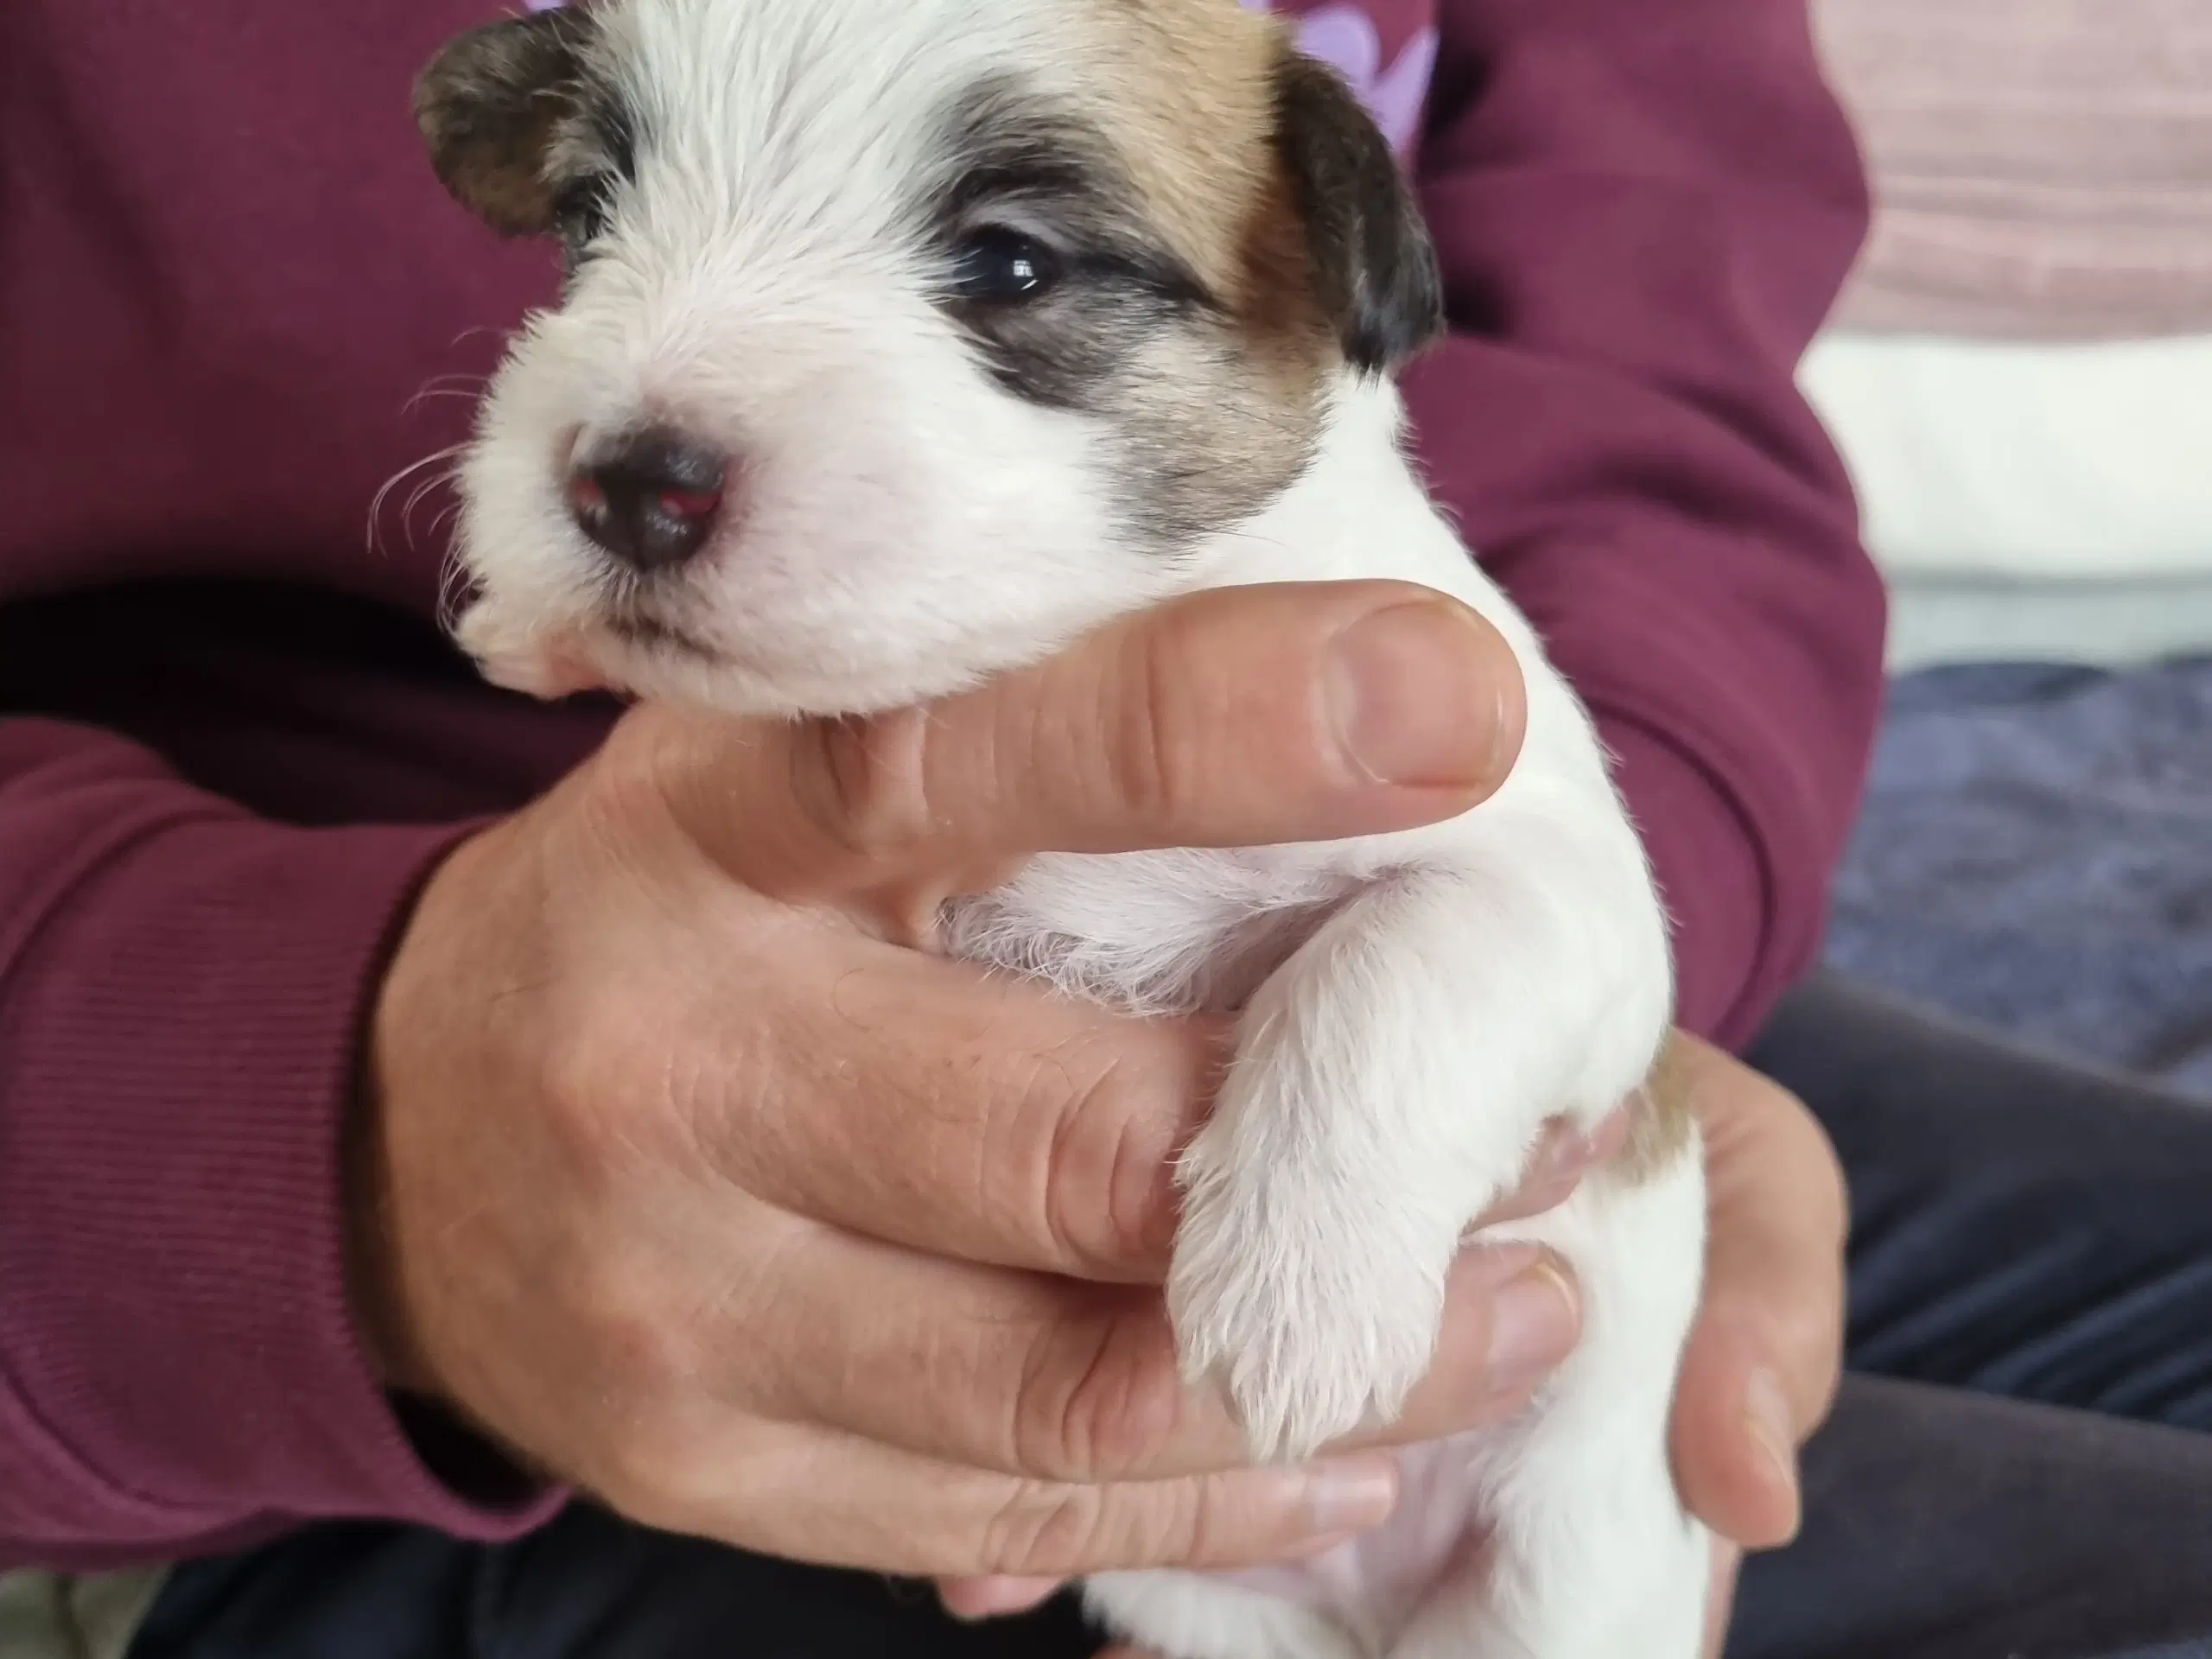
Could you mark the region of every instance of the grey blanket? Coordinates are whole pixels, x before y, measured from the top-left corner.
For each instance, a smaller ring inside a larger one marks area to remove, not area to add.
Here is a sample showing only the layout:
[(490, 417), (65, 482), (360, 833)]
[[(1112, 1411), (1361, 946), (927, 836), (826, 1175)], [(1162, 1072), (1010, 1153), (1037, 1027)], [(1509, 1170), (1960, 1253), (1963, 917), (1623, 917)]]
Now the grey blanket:
[(1980, 666), (1930, 670), (1895, 682), (1866, 805), (1838, 884), (1827, 954), (1831, 965), (2059, 1052), (2159, 1077), (2182, 1090), (2212, 1100), (2212, 658), (2118, 673), (2045, 666)]

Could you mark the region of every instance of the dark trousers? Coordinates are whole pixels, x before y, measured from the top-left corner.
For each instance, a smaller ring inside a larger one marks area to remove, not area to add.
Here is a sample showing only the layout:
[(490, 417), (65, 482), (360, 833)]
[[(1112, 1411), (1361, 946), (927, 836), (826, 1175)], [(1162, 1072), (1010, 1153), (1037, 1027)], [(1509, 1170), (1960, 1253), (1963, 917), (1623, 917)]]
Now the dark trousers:
[[(1849, 1376), (1834, 1416), (1807, 1455), (1807, 1527), (1796, 1545), (1746, 1566), (1729, 1654), (1741, 1659), (2212, 1659), (2212, 1111), (2012, 1049), (1827, 981), (1793, 997), (1751, 1056), (1818, 1110), (1840, 1149), (1853, 1187)], [(967, 1628), (945, 1618), (923, 1588), (767, 1560), (642, 1531), (581, 1505), (534, 1537), (493, 1549), (382, 1525), (324, 1525), (254, 1553), (185, 1567), (164, 1591), (131, 1659), (1077, 1659), (1097, 1645), (1064, 1604), (1027, 1619)]]

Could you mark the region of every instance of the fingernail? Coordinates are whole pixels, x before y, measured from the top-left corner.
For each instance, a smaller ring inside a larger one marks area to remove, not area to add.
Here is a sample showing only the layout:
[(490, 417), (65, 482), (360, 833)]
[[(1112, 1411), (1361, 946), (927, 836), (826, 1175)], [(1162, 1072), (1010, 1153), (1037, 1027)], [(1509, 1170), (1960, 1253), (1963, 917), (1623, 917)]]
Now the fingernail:
[(1311, 1560), (1352, 1541), (1358, 1535), (1355, 1533), (1334, 1533), (1318, 1535), (1306, 1540), (1292, 1547), (1286, 1554), (1285, 1560), (1297, 1561)]
[(1788, 1497), (1791, 1512), (1789, 1536), (1795, 1537), (1802, 1514), (1794, 1417), (1777, 1376), (1769, 1368), (1755, 1370), (1745, 1386), (1745, 1414), (1748, 1428)]
[(957, 1618), (971, 1620), (1007, 1616), (1031, 1611), (1056, 1592), (1061, 1581), (1051, 1579), (1002, 1576), (963, 1580), (944, 1586), (940, 1598), (949, 1612)]
[(1526, 1388), (1555, 1370), (1572, 1352), (1580, 1334), (1578, 1300), (1571, 1282), (1548, 1260), (1539, 1260), (1499, 1289), (1493, 1301), (1488, 1359), (1489, 1384), (1496, 1393), (1507, 1394)]
[(1592, 1137), (1567, 1130), (1548, 1141), (1533, 1163), (1522, 1184), (1526, 1189), (1576, 1181), (1595, 1164), (1599, 1156), (1599, 1145)]
[(1371, 613), (1347, 628), (1334, 642), (1328, 672), (1330, 715), (1347, 762), (1358, 775), (1374, 782), (1411, 787), (1469, 788), (1491, 781), (1502, 768), (1501, 747), (1518, 742), (1499, 710), (1502, 694), (1492, 683), (1497, 652), (1486, 647), (1466, 612), (1440, 601), (1403, 603)]
[(1397, 1502), (1398, 1481), (1395, 1465), (1386, 1459), (1369, 1458), (1319, 1464), (1306, 1471), (1309, 1531), (1319, 1548), (1324, 1548), (1349, 1535), (1369, 1530), (1386, 1521)]
[(1535, 1244), (1522, 1243), (1478, 1244), (1463, 1250), (1452, 1270), (1455, 1285), (1464, 1285), (1478, 1290), (1497, 1291), (1522, 1276), (1543, 1257), (1541, 1249)]

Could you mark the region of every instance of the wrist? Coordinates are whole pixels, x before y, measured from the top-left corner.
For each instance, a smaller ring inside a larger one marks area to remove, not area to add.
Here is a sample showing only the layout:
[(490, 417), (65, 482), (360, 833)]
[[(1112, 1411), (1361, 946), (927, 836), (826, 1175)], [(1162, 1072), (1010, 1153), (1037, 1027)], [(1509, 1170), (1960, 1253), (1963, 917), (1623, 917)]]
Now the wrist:
[(386, 1391), (425, 1392), (429, 1387), (428, 1369), (413, 1343), (404, 1313), (391, 1224), (389, 1166), (382, 1128), (381, 1094), (373, 1064), (365, 1068), (347, 1108), (341, 1157), (341, 1186), (348, 1294), (359, 1343), (373, 1379)]
[(453, 1003), (445, 916), (454, 908), (449, 895), (477, 856), (488, 831), (480, 830), (451, 845), (416, 893), (376, 990), (343, 1122), (340, 1172), (348, 1294), (359, 1344), (373, 1378), (385, 1391), (435, 1397), (443, 1393), (422, 1345), (404, 1271), (393, 1128), (395, 1102), (426, 1069), (418, 1063), (422, 1050), (438, 1046), (439, 1010)]

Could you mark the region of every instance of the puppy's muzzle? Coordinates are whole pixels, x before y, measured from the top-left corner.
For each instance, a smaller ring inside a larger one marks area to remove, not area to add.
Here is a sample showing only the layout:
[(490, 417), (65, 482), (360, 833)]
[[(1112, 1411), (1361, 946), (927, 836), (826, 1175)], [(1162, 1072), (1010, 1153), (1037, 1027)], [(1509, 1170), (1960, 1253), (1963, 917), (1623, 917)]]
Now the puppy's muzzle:
[(724, 454), (669, 429), (655, 427), (623, 434), (603, 442), (580, 448), (571, 463), (566, 493), (571, 515), (587, 537), (611, 556), (642, 573), (672, 569), (690, 560), (705, 544), (723, 510), (729, 464)]

